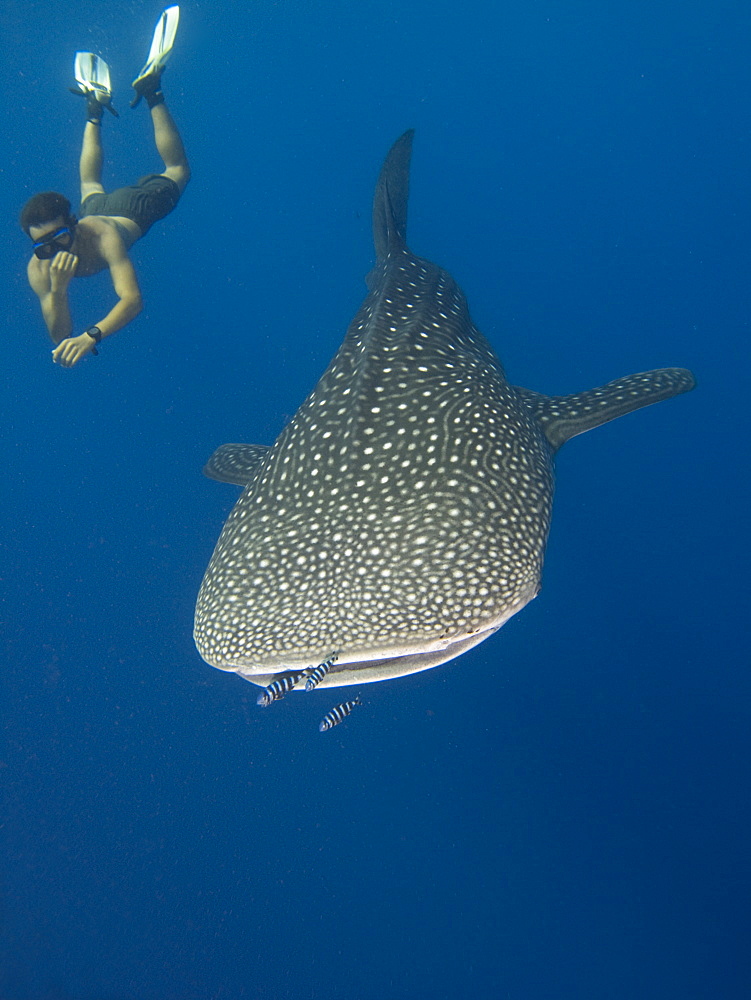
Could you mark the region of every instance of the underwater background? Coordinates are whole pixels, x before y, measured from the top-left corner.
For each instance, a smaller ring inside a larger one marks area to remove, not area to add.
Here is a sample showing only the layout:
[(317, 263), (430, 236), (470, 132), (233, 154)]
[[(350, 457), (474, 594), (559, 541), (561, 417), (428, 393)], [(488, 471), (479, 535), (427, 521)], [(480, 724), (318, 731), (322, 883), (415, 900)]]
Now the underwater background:
[[(0, 1000), (374, 1000), (378, 998), (745, 998), (751, 995), (750, 704), (748, 593), (749, 164), (751, 152), (751, 7), (741, 0), (555, 0), (186, 2), (164, 88), (190, 157), (194, 177), (178, 209), (132, 250), (145, 300), (143, 314), (72, 371), (57, 367), (25, 271), (30, 245), (16, 225), (21, 204), (37, 190), (61, 189), (76, 203), (83, 103), (69, 94), (74, 51), (92, 48), (110, 63), (120, 120), (104, 116), (105, 185), (112, 189), (159, 168), (145, 105), (129, 111), (129, 83), (144, 63), (159, 4), (6, 0), (0, 13), (3, 50), (0, 196), (5, 227), (0, 274), (4, 335), (0, 401), (3, 495), (0, 511)], [(202, 478), (202, 463), (225, 440), (270, 444), (322, 373), (365, 293), (364, 277), (373, 263), (369, 210), (378, 170), (390, 143), (408, 127), (416, 127), (409, 220), (410, 248), (449, 269), (467, 294), (473, 319), (497, 350), (512, 382), (557, 395), (651, 368), (683, 364), (697, 373), (698, 390), (579, 437), (562, 449), (542, 594), (494, 637), (450, 664), (400, 680), (362, 687), (363, 706), (331, 733), (318, 734), (318, 721), (348, 688), (256, 707), (257, 687), (203, 664), (192, 643), (192, 613), (201, 577), (238, 489)], [(114, 300), (103, 274), (70, 286), (76, 332), (101, 319)]]

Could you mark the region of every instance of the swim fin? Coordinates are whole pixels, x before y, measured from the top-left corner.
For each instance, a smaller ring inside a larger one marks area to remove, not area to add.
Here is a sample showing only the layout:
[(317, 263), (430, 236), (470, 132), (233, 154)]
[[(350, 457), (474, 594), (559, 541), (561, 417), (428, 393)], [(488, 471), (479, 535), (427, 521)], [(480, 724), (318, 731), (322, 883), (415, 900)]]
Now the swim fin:
[(146, 92), (154, 87), (150, 77), (155, 79), (157, 88), (160, 75), (166, 64), (171, 54), (179, 22), (179, 5), (173, 5), (163, 11), (156, 26), (146, 63), (131, 85), (136, 91), (136, 96), (130, 105), (135, 108)]
[(109, 66), (106, 62), (95, 54), (90, 52), (77, 52), (74, 61), (74, 75), (78, 86), (70, 88), (71, 92), (86, 97), (90, 119), (101, 120), (102, 108), (106, 107), (115, 117), (119, 117), (118, 113), (111, 104), (112, 96)]

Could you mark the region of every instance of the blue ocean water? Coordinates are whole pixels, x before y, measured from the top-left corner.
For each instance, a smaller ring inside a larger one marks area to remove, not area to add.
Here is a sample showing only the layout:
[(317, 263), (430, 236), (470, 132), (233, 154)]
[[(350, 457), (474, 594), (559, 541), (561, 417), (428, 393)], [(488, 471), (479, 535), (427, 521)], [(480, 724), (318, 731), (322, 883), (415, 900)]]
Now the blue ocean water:
[[(83, 109), (68, 92), (74, 51), (91, 48), (110, 62), (120, 120), (105, 120), (106, 184), (112, 188), (158, 168), (146, 109), (127, 110), (129, 82), (143, 63), (159, 6), (144, 1), (7, 2), (0, 13), (4, 54), (0, 201), (6, 225), (0, 281), (5, 323), (0, 419), (5, 487), (1, 511), (0, 1000), (360, 1000), (422, 998), (745, 998), (750, 994), (749, 673), (746, 578), (749, 475), (743, 409), (749, 366), (749, 5), (733, 0), (626, 2), (343, 0), (184, 3), (177, 47), (163, 85), (192, 162), (193, 180), (177, 210), (132, 251), (147, 306), (139, 318), (73, 371), (57, 368), (25, 273), (28, 245), (14, 220), (29, 195), (53, 187), (75, 198)], [(370, 206), (377, 170), (390, 143), (407, 127), (416, 127), (409, 234), (411, 248), (452, 271), (513, 381), (550, 394), (572, 392), (655, 366), (684, 365), (697, 372), (699, 389), (574, 440), (563, 451), (542, 595), (489, 641), (445, 667), (362, 690), (364, 706), (329, 734), (316, 731), (332, 695), (293, 696), (265, 711), (256, 707), (256, 687), (204, 665), (191, 642), (193, 606), (203, 572), (237, 490), (201, 478), (204, 460), (223, 441), (271, 442), (323, 371), (364, 294), (371, 261)], [(73, 284), (76, 330), (100, 319), (114, 299), (106, 276)]]

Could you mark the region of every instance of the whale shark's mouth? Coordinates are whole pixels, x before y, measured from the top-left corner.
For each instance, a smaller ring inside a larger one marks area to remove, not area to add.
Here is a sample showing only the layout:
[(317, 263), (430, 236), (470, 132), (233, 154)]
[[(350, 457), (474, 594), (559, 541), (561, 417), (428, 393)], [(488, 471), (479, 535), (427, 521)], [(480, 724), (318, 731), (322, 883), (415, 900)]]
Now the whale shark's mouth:
[[(439, 637), (430, 641), (396, 644), (391, 649), (363, 648), (356, 650), (330, 650), (323, 659), (331, 658), (327, 673), (316, 686), (325, 687), (337, 687), (374, 682), (401, 677), (435, 667), (457, 657), (494, 634), (505, 622), (525, 606), (540, 590), (535, 583), (520, 599), (494, 619), (469, 633), (452, 637)], [(309, 672), (316, 664), (317, 654), (310, 652), (306, 655), (295, 654), (277, 662), (254, 665), (216, 665), (220, 669), (234, 672), (252, 683), (265, 687), (282, 675)]]
[[(493, 634), (499, 626), (495, 626), (436, 649), (378, 658), (365, 658), (344, 663), (335, 662), (328, 674), (318, 683), (320, 687), (338, 687), (375, 682), (404, 676), (432, 668), (457, 657)], [(235, 672), (247, 680), (264, 688), (280, 674), (299, 669), (299, 664), (287, 664), (283, 670), (264, 674), (248, 672), (246, 668), (234, 668)]]

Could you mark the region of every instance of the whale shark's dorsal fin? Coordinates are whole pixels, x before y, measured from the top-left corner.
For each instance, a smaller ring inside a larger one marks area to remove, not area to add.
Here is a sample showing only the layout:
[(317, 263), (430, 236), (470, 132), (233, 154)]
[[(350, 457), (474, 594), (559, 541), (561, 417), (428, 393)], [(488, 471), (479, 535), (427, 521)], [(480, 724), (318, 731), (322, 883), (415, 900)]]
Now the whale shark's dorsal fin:
[(638, 409), (691, 390), (696, 384), (693, 373), (683, 368), (668, 368), (627, 376), (600, 387), (571, 395), (550, 397), (518, 386), (513, 387), (532, 412), (553, 449), (557, 450), (571, 438)]
[(381, 259), (386, 257), (390, 251), (404, 250), (406, 243), (407, 209), (409, 189), (409, 174), (414, 130), (408, 130), (393, 145), (382, 167), (375, 190), (373, 208), (373, 236), (377, 257)]

